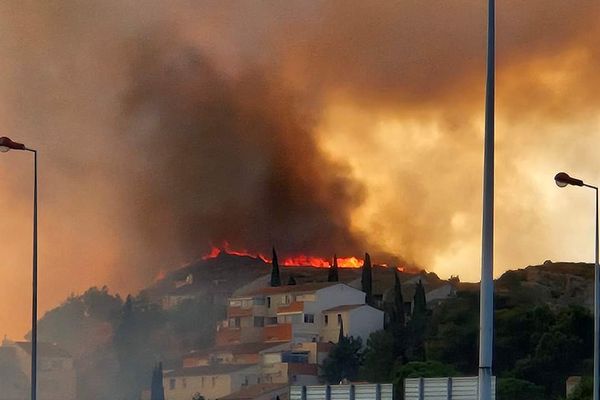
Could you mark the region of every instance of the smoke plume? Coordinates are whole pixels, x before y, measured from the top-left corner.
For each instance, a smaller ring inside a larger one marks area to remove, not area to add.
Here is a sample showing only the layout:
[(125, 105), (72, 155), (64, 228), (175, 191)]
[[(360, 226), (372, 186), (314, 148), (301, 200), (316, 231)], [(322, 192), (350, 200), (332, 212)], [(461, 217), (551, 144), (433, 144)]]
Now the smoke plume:
[[(210, 246), (229, 242), (231, 247), (266, 252), (274, 244), (283, 256), (306, 252), (317, 256), (374, 254), (374, 261), (413, 263), (443, 274), (476, 280), (479, 261), (485, 36), (485, 2), (472, 0), (334, 1), (169, 1), (40, 2), (31, 0), (0, 3), (0, 133), (40, 149), (41, 297), (43, 308), (57, 303), (70, 292), (105, 283), (119, 291), (136, 291), (159, 271), (199, 258)], [(498, 3), (498, 24), (496, 272), (549, 258), (587, 260), (593, 237), (587, 192), (557, 191), (551, 178), (560, 169), (600, 183), (596, 151), (600, 139), (599, 94), (600, 6), (596, 0), (508, 1)], [(26, 321), (13, 316), (26, 313), (30, 263), (31, 163), (26, 154), (11, 153), (0, 156), (0, 231), (5, 249), (0, 270), (8, 300), (0, 307), (0, 323), (10, 333), (25, 331)]]

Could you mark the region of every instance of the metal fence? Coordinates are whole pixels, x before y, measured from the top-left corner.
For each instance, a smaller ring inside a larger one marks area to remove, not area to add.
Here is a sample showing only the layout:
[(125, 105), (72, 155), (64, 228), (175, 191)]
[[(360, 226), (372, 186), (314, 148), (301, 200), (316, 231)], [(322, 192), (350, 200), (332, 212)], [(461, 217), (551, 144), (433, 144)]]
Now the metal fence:
[[(405, 379), (404, 386), (404, 400), (478, 400), (478, 377), (448, 377), (446, 378), (419, 378)], [(496, 379), (492, 376), (492, 399), (496, 399)]]
[(291, 386), (289, 400), (393, 400), (394, 396), (394, 389), (392, 384), (351, 384), (349, 385), (329, 385), (307, 386)]

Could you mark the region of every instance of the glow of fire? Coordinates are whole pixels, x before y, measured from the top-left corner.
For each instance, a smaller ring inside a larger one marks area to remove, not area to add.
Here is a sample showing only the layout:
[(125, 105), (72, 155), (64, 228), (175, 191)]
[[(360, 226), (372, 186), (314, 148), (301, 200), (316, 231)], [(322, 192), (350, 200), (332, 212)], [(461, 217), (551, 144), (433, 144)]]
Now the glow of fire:
[[(311, 266), (321, 268), (330, 268), (332, 260), (319, 257), (302, 255), (283, 258), (280, 262), (280, 265), (287, 266)], [(228, 243), (224, 243), (221, 247), (212, 246), (211, 251), (202, 257), (203, 260), (216, 258), (221, 252), (225, 252), (227, 254), (239, 256), (247, 256), (255, 258), (258, 258), (267, 263), (271, 263), (271, 259), (263, 254), (237, 249), (232, 249)], [(337, 259), (339, 268), (361, 268), (363, 264), (363, 260), (355, 257), (338, 257)]]

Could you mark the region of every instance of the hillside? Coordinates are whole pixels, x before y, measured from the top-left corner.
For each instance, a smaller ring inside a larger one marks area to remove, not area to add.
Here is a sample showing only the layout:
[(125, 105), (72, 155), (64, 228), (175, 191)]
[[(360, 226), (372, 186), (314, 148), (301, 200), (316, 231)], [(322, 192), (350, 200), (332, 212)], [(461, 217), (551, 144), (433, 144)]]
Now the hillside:
[(578, 305), (593, 309), (593, 290), (594, 268), (593, 264), (581, 263), (557, 262), (546, 261), (544, 264), (531, 266), (521, 269), (508, 271), (496, 280), (496, 292), (498, 296), (503, 297), (512, 302), (519, 302), (523, 304), (546, 305), (557, 307), (562, 307), (570, 305)]

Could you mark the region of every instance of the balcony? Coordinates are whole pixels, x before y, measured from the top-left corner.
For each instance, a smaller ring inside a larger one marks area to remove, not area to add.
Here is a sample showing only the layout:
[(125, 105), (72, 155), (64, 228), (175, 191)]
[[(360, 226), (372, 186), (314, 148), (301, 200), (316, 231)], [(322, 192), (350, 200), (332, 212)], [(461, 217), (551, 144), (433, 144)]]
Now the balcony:
[(216, 336), (216, 345), (224, 345), (231, 344), (240, 343), (241, 337), (241, 330), (238, 328), (222, 328), (217, 331)]
[(283, 305), (279, 307), (278, 306), (277, 313), (294, 313), (303, 312), (304, 310), (304, 302), (301, 302), (295, 301), (287, 305)]
[(278, 324), (276, 325), (265, 326), (263, 333), (263, 342), (275, 342), (292, 341), (292, 324)]
[(229, 306), (227, 312), (228, 318), (253, 316), (253, 309), (251, 308), (246, 308)]

